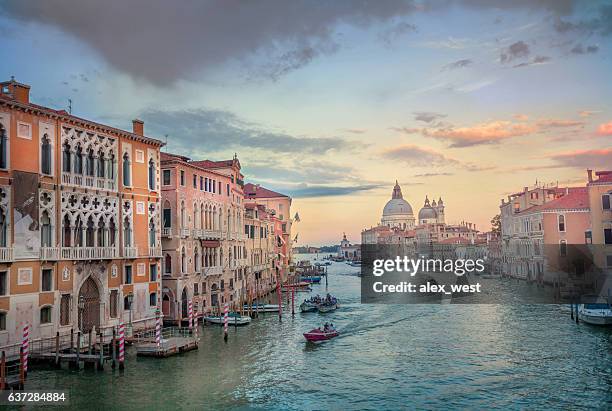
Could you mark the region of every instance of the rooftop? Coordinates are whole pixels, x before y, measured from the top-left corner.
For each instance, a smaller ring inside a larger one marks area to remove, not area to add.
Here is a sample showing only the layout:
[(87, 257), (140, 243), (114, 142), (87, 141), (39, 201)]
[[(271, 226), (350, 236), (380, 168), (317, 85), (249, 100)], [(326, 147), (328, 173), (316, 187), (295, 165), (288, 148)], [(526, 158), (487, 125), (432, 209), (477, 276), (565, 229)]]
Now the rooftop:
[(246, 183), (243, 190), (244, 192), (245, 198), (270, 198), (283, 197), (288, 198), (289, 196), (268, 189), (259, 185), (257, 185), (250, 183)]

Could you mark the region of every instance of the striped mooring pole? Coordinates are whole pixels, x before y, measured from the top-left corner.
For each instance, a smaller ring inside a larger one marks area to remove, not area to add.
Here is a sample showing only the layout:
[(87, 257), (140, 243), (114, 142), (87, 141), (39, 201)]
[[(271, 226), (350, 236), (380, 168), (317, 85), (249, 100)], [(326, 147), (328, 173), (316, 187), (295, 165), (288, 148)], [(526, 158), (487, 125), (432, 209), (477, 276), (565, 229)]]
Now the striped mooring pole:
[(124, 369), (125, 353), (125, 327), (124, 323), (120, 323), (119, 326), (119, 351), (118, 355), (119, 365), (119, 369), (122, 370)]
[(192, 330), (193, 326), (193, 305), (192, 300), (189, 300), (188, 305), (188, 326), (190, 331)]
[(28, 367), (29, 345), (29, 324), (25, 323), (23, 328), (22, 345), (23, 351), (22, 349), (23, 361), (23, 370), (25, 375), (27, 375)]
[(161, 344), (161, 319), (159, 307), (156, 311), (156, 344), (158, 349), (160, 348)]
[(228, 317), (229, 311), (229, 307), (228, 303), (225, 303), (224, 308), (224, 340), (227, 341), (228, 335), (228, 323), (229, 315)]

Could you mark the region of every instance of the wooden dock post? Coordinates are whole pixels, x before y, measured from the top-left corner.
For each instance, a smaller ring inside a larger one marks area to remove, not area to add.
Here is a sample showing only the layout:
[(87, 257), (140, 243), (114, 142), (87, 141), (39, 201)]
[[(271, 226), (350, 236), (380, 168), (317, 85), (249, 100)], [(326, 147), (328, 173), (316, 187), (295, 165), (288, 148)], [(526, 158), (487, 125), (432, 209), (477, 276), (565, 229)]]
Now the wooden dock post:
[(77, 336), (76, 358), (76, 363), (75, 365), (77, 369), (80, 369), (80, 357), (81, 337), (81, 331), (78, 331)]
[(125, 330), (124, 325), (122, 322), (119, 326), (119, 370), (124, 370), (125, 350)]
[(291, 296), (292, 314), (292, 316), (295, 316), (295, 287), (292, 287)]
[(25, 356), (23, 347), (20, 347), (20, 356), (19, 377), (19, 390), (23, 390), (25, 386)]
[(60, 367), (59, 353), (60, 349), (59, 345), (60, 339), (59, 332), (60, 331), (56, 332), (55, 345), (55, 367), (58, 368)]
[(91, 355), (92, 349), (92, 329), (90, 329), (88, 333), (88, 355)]
[(70, 353), (73, 353), (74, 349), (74, 331), (71, 327), (70, 336)]
[(570, 303), (570, 307), (571, 319), (574, 320), (574, 304), (572, 303)]
[(112, 368), (114, 369), (116, 366), (116, 331), (115, 327), (113, 327), (112, 332)]
[(100, 353), (98, 367), (99, 370), (103, 370), (104, 366), (104, 350), (103, 339), (104, 331), (102, 330), (100, 334), (99, 349), (99, 355)]
[(0, 359), (0, 390), (5, 390), (6, 386), (6, 354), (3, 350)]
[(576, 324), (579, 324), (579, 316), (578, 312), (579, 306), (578, 302), (576, 302), (575, 307), (576, 307), (576, 311), (575, 316)]

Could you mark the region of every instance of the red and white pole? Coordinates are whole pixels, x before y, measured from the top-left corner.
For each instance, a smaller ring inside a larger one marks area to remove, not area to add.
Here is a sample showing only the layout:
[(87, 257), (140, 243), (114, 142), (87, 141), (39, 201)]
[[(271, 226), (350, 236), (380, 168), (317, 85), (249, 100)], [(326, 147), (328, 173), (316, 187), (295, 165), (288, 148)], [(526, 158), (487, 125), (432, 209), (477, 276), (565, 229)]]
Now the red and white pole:
[(224, 308), (224, 338), (227, 342), (228, 331), (229, 307), (228, 303), (225, 303)]
[(25, 322), (23, 329), (22, 343), (23, 353), (23, 366), (24, 374), (27, 374), (28, 368), (29, 345), (29, 324)]
[(190, 331), (192, 330), (193, 324), (193, 305), (192, 300), (189, 300), (188, 305), (188, 326)]
[(119, 325), (119, 353), (118, 357), (119, 363), (119, 368), (121, 371), (124, 367), (125, 355), (125, 326), (122, 322)]
[(162, 330), (161, 324), (161, 320), (160, 311), (161, 310), (157, 309), (156, 314), (156, 344), (158, 349), (160, 348), (161, 344), (161, 328)]

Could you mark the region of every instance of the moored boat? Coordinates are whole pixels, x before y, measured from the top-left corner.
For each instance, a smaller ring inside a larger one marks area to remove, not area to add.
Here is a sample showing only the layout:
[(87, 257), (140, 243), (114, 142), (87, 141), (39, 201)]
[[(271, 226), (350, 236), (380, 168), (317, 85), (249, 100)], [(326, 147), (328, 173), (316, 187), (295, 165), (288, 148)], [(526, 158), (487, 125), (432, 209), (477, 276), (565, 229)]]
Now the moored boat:
[(612, 305), (603, 299), (595, 297), (596, 298), (592, 298), (592, 302), (586, 302), (578, 306), (578, 313), (579, 319), (589, 324), (596, 325), (612, 325)]
[(319, 304), (311, 301), (306, 300), (300, 304), (300, 308), (301, 312), (316, 312), (318, 309)]
[(320, 283), (321, 279), (321, 277), (319, 276), (302, 276), (300, 279), (301, 281), (309, 283)]
[(317, 343), (315, 342), (319, 342), (326, 341), (338, 336), (339, 332), (333, 327), (333, 324), (328, 326), (327, 323), (323, 328), (319, 327), (311, 330), (303, 334), (307, 341)]
[[(253, 304), (251, 309), (253, 310), (251, 311), (266, 312), (278, 312), (279, 310), (279, 305), (277, 304)], [(249, 309), (249, 305), (244, 303), (243, 308), (246, 312)], [(282, 309), (282, 304), (281, 307)]]
[[(228, 313), (228, 325), (246, 325), (251, 322), (251, 318), (247, 316), (243, 316), (238, 313)], [(202, 319), (206, 322), (213, 324), (224, 325), (224, 316), (207, 316)]]
[(325, 303), (318, 306), (318, 311), (321, 313), (325, 313), (333, 311), (337, 309), (338, 307), (337, 303), (333, 302), (334, 303)]

